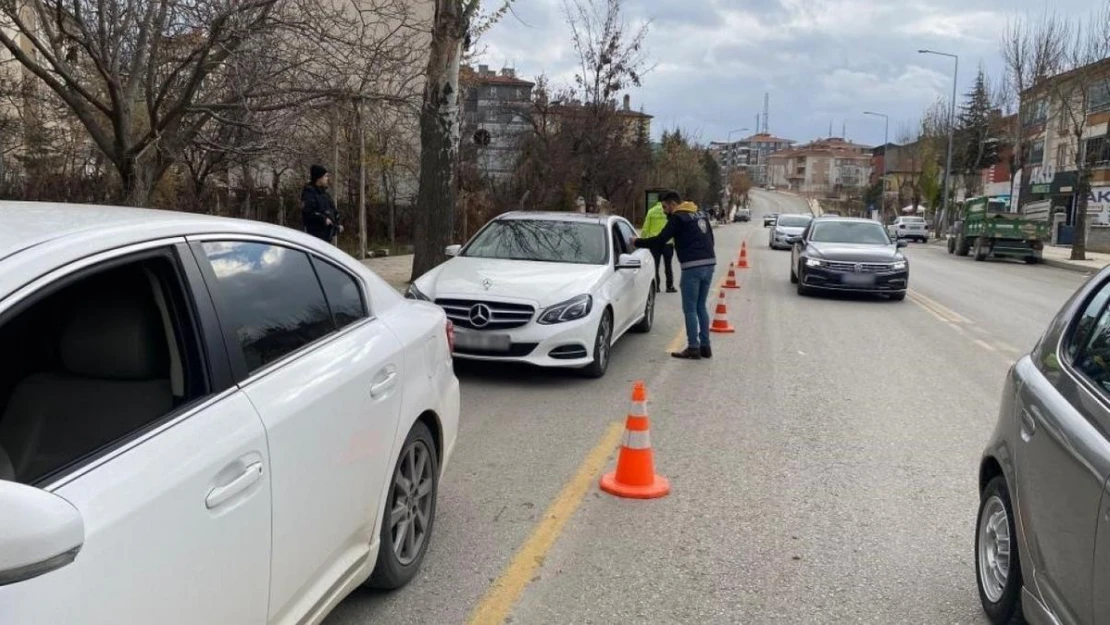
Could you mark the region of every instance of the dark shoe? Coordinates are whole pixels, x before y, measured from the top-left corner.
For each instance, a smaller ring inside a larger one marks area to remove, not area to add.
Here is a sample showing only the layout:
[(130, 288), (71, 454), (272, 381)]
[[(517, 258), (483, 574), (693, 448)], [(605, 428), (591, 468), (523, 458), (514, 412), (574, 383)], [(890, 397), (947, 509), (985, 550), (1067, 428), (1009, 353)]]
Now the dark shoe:
[(668, 286), (666, 290), (667, 293), (676, 293), (678, 292), (676, 288), (672, 286)]
[(699, 348), (700, 354), (701, 357), (707, 359), (712, 359), (712, 351), (711, 347), (706, 345)]
[(673, 358), (693, 360), (700, 360), (702, 356), (700, 350), (697, 348), (687, 348), (684, 350), (679, 352), (675, 352), (671, 354)]

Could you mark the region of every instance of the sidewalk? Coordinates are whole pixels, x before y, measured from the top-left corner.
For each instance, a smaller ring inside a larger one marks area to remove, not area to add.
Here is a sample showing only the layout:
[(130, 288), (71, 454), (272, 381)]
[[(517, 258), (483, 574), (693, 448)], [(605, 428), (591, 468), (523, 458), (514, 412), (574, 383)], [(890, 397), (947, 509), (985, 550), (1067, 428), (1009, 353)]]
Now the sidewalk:
[(390, 285), (402, 292), (406, 289), (412, 271), (413, 255), (401, 255), (367, 259), (362, 262)]

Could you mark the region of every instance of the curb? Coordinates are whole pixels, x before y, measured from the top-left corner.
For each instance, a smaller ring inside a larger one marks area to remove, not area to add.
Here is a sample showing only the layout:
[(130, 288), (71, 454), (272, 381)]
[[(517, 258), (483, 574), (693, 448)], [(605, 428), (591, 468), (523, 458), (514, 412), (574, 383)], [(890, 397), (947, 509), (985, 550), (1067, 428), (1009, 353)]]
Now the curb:
[(1047, 266), (1084, 274), (1091, 275), (1101, 270), (1101, 268), (1093, 268), (1077, 264), (1073, 262), (1064, 260), (1048, 259), (1043, 258), (1039, 264)]

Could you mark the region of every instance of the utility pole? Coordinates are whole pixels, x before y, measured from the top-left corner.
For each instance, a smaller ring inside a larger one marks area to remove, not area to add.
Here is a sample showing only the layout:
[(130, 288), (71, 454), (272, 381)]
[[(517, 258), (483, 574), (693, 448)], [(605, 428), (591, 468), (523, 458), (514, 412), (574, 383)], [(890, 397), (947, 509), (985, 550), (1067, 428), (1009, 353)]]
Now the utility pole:
[[(953, 137), (958, 78), (958, 55), (925, 49), (917, 51), (921, 54), (929, 54), (948, 57), (954, 59), (954, 67), (952, 91), (952, 99), (950, 109), (948, 128), (946, 165), (944, 174), (942, 216), (944, 220), (948, 219), (950, 187), (950, 177), (953, 147)], [(935, 219), (938, 230), (941, 226), (940, 219)]]

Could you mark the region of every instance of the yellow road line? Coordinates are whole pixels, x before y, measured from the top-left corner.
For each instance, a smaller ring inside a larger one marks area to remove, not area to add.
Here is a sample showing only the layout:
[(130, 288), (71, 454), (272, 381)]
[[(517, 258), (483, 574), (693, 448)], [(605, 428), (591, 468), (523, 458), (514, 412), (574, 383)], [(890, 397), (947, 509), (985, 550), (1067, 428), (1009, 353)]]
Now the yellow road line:
[(947, 307), (917, 291), (911, 290), (907, 293), (915, 302), (924, 307), (929, 309), (939, 316), (950, 322), (970, 325), (971, 321)]
[(979, 339), (975, 339), (974, 342), (981, 347), (987, 350), (987, 351), (996, 352), (996, 348), (985, 341)]
[(679, 329), (675, 336), (670, 342), (666, 348), (667, 353), (672, 353), (677, 352), (684, 348), (686, 339), (684, 327)]
[(624, 425), (618, 421), (609, 426), (601, 440), (585, 458), (575, 474), (545, 511), (543, 518), (478, 604), (467, 621), (467, 625), (502, 625), (509, 616), (516, 603), (541, 566), (547, 554), (561, 534), (567, 522), (580, 506), (585, 495), (605, 467), (611, 454), (620, 442)]

